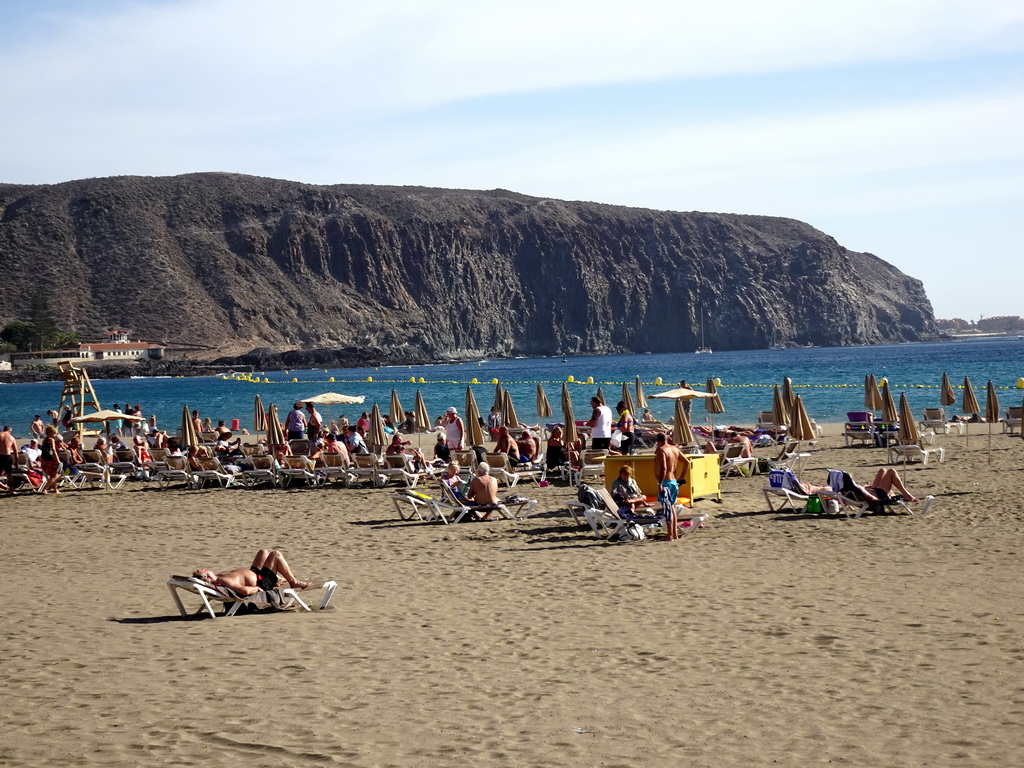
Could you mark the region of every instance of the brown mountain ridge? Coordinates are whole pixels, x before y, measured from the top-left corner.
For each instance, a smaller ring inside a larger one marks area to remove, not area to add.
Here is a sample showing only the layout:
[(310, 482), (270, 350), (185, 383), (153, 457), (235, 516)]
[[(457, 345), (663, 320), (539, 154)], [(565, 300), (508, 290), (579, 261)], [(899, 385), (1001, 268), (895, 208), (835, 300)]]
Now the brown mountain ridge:
[(827, 235), (797, 220), (761, 216), (652, 210), (538, 198), (503, 190), (477, 191), (344, 184), (324, 186), (232, 174), (204, 173), (170, 177), (117, 177), (32, 186), (0, 183), (0, 324), (24, 318), (25, 297), (40, 286), (48, 288), (58, 325), (92, 339), (115, 326), (138, 337), (236, 354), (253, 348), (377, 350), (379, 359), (406, 362), (473, 356), (692, 351), (699, 343), (701, 314), (707, 344), (716, 349), (766, 348), (770, 343), (836, 345), (912, 341), (935, 337), (934, 317), (921, 283), (873, 255), (848, 251)]

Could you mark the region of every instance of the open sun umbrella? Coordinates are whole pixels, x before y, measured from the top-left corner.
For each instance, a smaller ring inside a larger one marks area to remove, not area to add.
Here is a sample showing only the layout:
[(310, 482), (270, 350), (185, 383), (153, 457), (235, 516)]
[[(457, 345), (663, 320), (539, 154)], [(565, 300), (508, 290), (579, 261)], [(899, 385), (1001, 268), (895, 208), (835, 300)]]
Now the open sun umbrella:
[(307, 403), (311, 402), (318, 405), (326, 405), (328, 408), (328, 423), (332, 417), (332, 406), (338, 404), (353, 404), (364, 403), (365, 396), (351, 396), (333, 392), (326, 392), (315, 396), (301, 399), (301, 402)]
[(262, 432), (266, 430), (267, 424), (266, 412), (262, 402), (261, 396), (257, 394), (254, 399), (254, 414), (253, 429), (254, 433)]
[(368, 447), (371, 453), (380, 454), (386, 449), (388, 442), (386, 433), (381, 413), (378, 404), (375, 402), (372, 407), (369, 419)]
[(405, 420), (405, 413), (396, 389), (392, 389), (391, 392), (389, 410), (389, 417), (393, 426), (397, 429)]
[[(980, 413), (979, 405), (972, 386), (967, 376), (964, 380), (961, 411), (966, 415), (975, 415)], [(965, 444), (969, 446), (969, 421), (965, 426), (965, 436), (966, 434)]]
[(989, 380), (987, 386), (986, 404), (985, 417), (988, 424), (989, 449), (988, 454), (989, 464), (992, 460), (992, 424), (999, 420), (999, 402), (993, 382)]
[(872, 411), (880, 411), (883, 407), (883, 399), (873, 374), (868, 373), (865, 377), (865, 390), (864, 405), (867, 410)]
[(266, 419), (266, 426), (267, 448), (270, 453), (275, 453), (277, 447), (285, 445), (287, 442), (279, 417), (277, 406), (272, 404), (269, 409)]
[(504, 399), (502, 411), (505, 424), (509, 429), (517, 428), (520, 423), (509, 391), (505, 390), (504, 395)]
[(940, 396), (940, 404), (945, 407), (956, 405), (957, 399), (949, 378), (948, 374), (944, 371), (942, 378)]
[(685, 399), (676, 399), (675, 404), (674, 419), (672, 432), (673, 440), (677, 446), (681, 447), (689, 445), (695, 442), (691, 427), (684, 407)]
[(198, 448), (199, 441), (188, 405), (184, 405), (181, 426), (181, 444), (191, 448)]
[(679, 399), (686, 400), (716, 398), (716, 393), (702, 392), (685, 387), (681, 387), (663, 392), (650, 395), (651, 399)]
[(634, 385), (636, 396), (636, 403), (637, 408), (647, 408), (648, 404), (639, 375), (637, 375), (635, 379), (635, 385)]
[(541, 420), (552, 417), (552, 411), (545, 392), (541, 383), (538, 381), (537, 388), (536, 402), (538, 417)]
[(630, 414), (636, 416), (633, 400), (627, 383), (623, 381), (622, 390), (622, 398), (621, 398)]
[(479, 409), (473, 391), (471, 387), (467, 387), (466, 398), (465, 439), (467, 448), (484, 445), (484, 438), (482, 429), (480, 423), (480, 418)]
[(564, 435), (563, 439), (566, 447), (576, 442), (579, 438), (575, 422), (571, 398), (567, 385), (564, 381), (562, 387), (561, 400), (564, 423)]
[(118, 411), (104, 409), (72, 418), (72, 423), (100, 423), (107, 424), (114, 421), (125, 421), (136, 422), (145, 420), (140, 416), (131, 415)]

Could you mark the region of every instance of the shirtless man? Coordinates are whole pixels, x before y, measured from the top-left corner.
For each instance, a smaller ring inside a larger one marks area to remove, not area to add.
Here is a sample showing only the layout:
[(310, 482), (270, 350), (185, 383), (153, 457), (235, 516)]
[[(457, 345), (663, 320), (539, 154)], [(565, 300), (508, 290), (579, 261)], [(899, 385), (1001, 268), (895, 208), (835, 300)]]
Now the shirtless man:
[(471, 482), (467, 497), (475, 505), (492, 505), (498, 503), (498, 484), (496, 479), (489, 474), (490, 468), (486, 463), (480, 463), (476, 469), (475, 476)]
[(688, 461), (675, 445), (671, 444), (665, 434), (658, 434), (656, 440), (655, 461), (654, 472), (660, 486), (660, 496), (665, 510), (672, 510), (671, 519), (667, 527), (669, 540), (677, 539), (677, 529), (675, 519), (674, 506), (678, 497), (679, 484), (675, 478), (681, 463), (685, 474), (688, 465)]
[(14, 468), (16, 456), (18, 452), (17, 444), (9, 425), (5, 425), (0, 433), (0, 475), (3, 475), (4, 479), (9, 481), (10, 475)]
[(219, 573), (207, 568), (196, 569), (192, 576), (214, 586), (224, 586), (243, 596), (251, 596), (262, 590), (268, 590), (277, 587), (280, 575), (291, 588), (306, 589), (312, 582), (296, 580), (282, 554), (276, 550), (259, 549), (250, 568), (241, 568)]

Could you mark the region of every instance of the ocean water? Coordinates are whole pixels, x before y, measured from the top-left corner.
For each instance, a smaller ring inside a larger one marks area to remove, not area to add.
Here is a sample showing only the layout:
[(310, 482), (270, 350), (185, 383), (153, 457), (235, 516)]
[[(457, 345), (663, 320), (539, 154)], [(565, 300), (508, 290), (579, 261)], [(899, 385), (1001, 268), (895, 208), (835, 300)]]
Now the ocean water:
[[(701, 387), (709, 377), (721, 379), (719, 391), (727, 412), (715, 418), (716, 423), (753, 424), (759, 411), (770, 410), (773, 386), (789, 375), (812, 417), (820, 423), (845, 421), (847, 411), (862, 409), (864, 375), (870, 373), (889, 379), (895, 398), (904, 390), (915, 413), (938, 404), (941, 374), (948, 371), (955, 387), (968, 375), (984, 408), (984, 386), (990, 378), (999, 388), (1001, 408), (1022, 403), (1024, 393), (1016, 384), (1024, 375), (1024, 339), (1002, 338), (964, 341), (857, 347), (735, 351), (701, 355), (689, 353), (476, 361), (467, 363), (353, 369), (262, 371), (259, 383), (218, 377), (100, 380), (92, 382), (102, 407), (140, 403), (146, 416), (155, 413), (162, 428), (177, 429), (183, 404), (216, 421), (239, 419), (243, 428), (252, 428), (254, 395), (260, 394), (266, 407), (275, 402), (283, 416), (293, 402), (329, 391), (366, 397), (363, 406), (336, 406), (320, 409), (334, 417), (343, 413), (353, 420), (376, 401), (386, 414), (392, 389), (397, 390), (404, 408), (411, 411), (417, 389), (421, 391), (432, 419), (454, 404), (462, 414), (467, 386), (472, 387), (482, 414), (487, 414), (494, 397), (494, 378), (510, 391), (521, 421), (536, 423), (536, 384), (541, 381), (559, 421), (560, 386), (571, 376), (575, 381), (569, 385), (577, 418), (589, 418), (589, 399), (599, 385), (612, 405), (620, 399), (622, 382), (640, 376), (646, 395), (676, 387), (680, 379)], [(0, 423), (13, 425), (15, 435), (26, 436), (33, 415), (58, 406), (62, 389), (60, 382), (0, 385)], [(671, 401), (650, 400), (651, 411), (660, 418), (670, 418), (675, 404)], [(700, 404), (694, 403), (692, 419), (695, 424), (707, 419)]]

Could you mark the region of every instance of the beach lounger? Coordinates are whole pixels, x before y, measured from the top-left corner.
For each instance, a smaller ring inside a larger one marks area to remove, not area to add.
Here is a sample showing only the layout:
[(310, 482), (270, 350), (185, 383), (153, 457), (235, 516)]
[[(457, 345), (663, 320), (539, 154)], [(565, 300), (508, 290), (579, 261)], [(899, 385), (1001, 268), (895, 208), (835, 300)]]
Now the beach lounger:
[[(836, 498), (843, 504), (842, 510), (850, 519), (849, 507), (858, 509), (852, 517), (860, 518), (866, 511), (879, 512), (895, 508), (914, 515), (914, 509), (900, 496), (890, 496), (875, 488), (867, 489), (857, 484), (847, 471), (829, 470), (829, 487)], [(921, 507), (918, 513), (922, 515), (928, 511), (934, 500), (934, 496), (928, 495), (921, 500)], [(868, 498), (869, 491), (877, 500)], [(827, 492), (822, 492), (821, 496), (826, 497)]]
[[(167, 584), (179, 613), (185, 617), (188, 613), (178, 593), (184, 591), (201, 597), (202, 604), (195, 613), (199, 614), (205, 610), (213, 619), (217, 617), (213, 603), (223, 604), (225, 616), (234, 616), (242, 606), (254, 606), (260, 608), (271, 607), (282, 609), (295, 605), (306, 611), (311, 611), (310, 607), (299, 597), (298, 590), (287, 588), (262, 591), (250, 596), (240, 596), (229, 588), (211, 585), (195, 577), (172, 575)], [(319, 607), (320, 611), (327, 607), (337, 586), (335, 581), (325, 581), (318, 586), (312, 585), (303, 592), (319, 588), (325, 591)]]
[(422, 477), (429, 476), (431, 473), (421, 473), (413, 470), (405, 454), (392, 454), (384, 456), (385, 465), (379, 470), (389, 480), (397, 480), (403, 483), (406, 487), (415, 488), (418, 482)]
[[(762, 487), (763, 494), (770, 511), (778, 512), (788, 508), (796, 512), (804, 510), (809, 496), (804, 492), (794, 472), (789, 467), (769, 470), (769, 485)], [(778, 506), (773, 503), (773, 499), (777, 502)]]
[(192, 472), (196, 487), (201, 487), (211, 481), (216, 483), (223, 488), (232, 487), (236, 482), (237, 476), (225, 469), (217, 456), (209, 458), (197, 458), (200, 468)]
[(743, 455), (746, 448), (744, 443), (727, 443), (719, 454), (720, 462), (720, 474), (722, 478), (735, 474), (746, 476), (750, 476), (756, 467), (757, 457), (747, 457)]
[(351, 466), (346, 456), (339, 453), (322, 453), (321, 458), (324, 463), (323, 467), (318, 468), (318, 471), (323, 474), (326, 482), (337, 480), (341, 480), (346, 487), (350, 487), (354, 484), (356, 480), (355, 476), (351, 473)]
[(490, 469), (491, 476), (511, 489), (519, 482), (520, 476), (517, 471), (512, 468), (507, 453), (485, 453), (485, 459)]
[(278, 486), (279, 481), (275, 462), (272, 456), (265, 455), (251, 457), (251, 467), (242, 471), (242, 479), (247, 487), (252, 487), (261, 483), (269, 483), (274, 486)]
[[(667, 536), (669, 529), (669, 516), (663, 512), (660, 504), (649, 505), (631, 513), (620, 509), (607, 489), (601, 488), (597, 490), (603, 504), (602, 508), (586, 507), (583, 512), (595, 535), (600, 538), (612, 541), (622, 541), (631, 539), (623, 534), (630, 524), (660, 528)], [(695, 513), (681, 504), (675, 504), (677, 536), (687, 535), (707, 523), (707, 513)]]
[(399, 517), (402, 521), (417, 520), (428, 522), (439, 520), (446, 525), (450, 522), (445, 514), (449, 505), (442, 504), (436, 504), (439, 500), (427, 494), (407, 488), (390, 495)]
[(303, 455), (299, 456), (284, 456), (278, 471), (282, 488), (287, 488), (291, 483), (302, 482), (311, 487), (320, 485), (323, 481), (324, 477), (316, 472), (312, 461), (308, 456)]
[[(1003, 426), (1003, 432), (1009, 434), (1013, 434), (1015, 430), (1019, 433), (1022, 427), (1022, 411), (1024, 411), (1024, 406), (1011, 406), (1006, 408), (1006, 417), (1000, 420)], [(962, 425), (959, 425), (962, 430)]]
[(888, 463), (893, 464), (903, 461), (910, 462), (921, 459), (922, 465), (927, 465), (930, 458), (933, 454), (937, 454), (939, 463), (944, 463), (944, 448), (940, 447), (927, 449), (920, 444), (914, 444), (906, 445), (898, 444), (889, 445), (887, 455)]
[(574, 476), (572, 484), (577, 487), (585, 480), (600, 480), (604, 478), (605, 469), (603, 458), (608, 455), (608, 451), (604, 450), (595, 450), (591, 449), (583, 452), (581, 456), (581, 465), (574, 469)]
[(388, 479), (380, 470), (379, 460), (377, 456), (369, 453), (361, 454), (352, 454), (352, 464), (350, 467), (350, 473), (357, 483), (368, 479), (373, 487), (382, 487), (387, 484)]
[(963, 434), (964, 425), (960, 422), (956, 421), (948, 421), (946, 417), (945, 408), (927, 408), (923, 410), (923, 417), (919, 422), (919, 426), (922, 431), (930, 429), (937, 433), (948, 434), (951, 427), (956, 428), (959, 434)]

